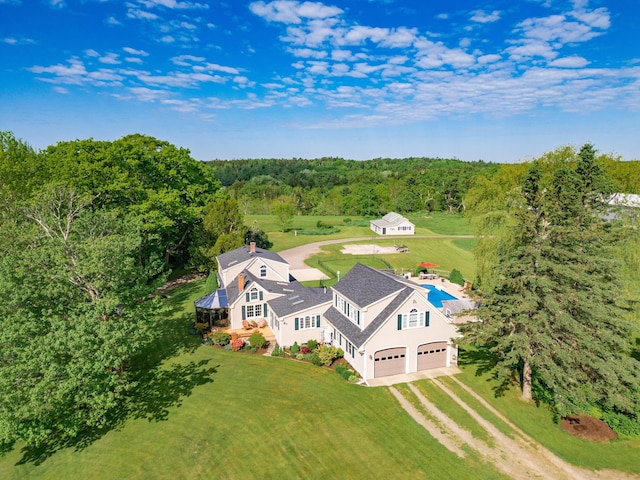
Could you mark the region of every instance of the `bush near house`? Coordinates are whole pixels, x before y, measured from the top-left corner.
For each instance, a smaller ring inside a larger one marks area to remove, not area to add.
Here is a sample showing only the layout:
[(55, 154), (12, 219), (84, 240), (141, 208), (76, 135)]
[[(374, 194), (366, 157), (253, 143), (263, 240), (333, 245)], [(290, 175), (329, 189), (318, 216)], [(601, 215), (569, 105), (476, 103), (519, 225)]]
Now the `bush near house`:
[(260, 349), (266, 347), (268, 343), (263, 334), (259, 333), (254, 333), (250, 335), (249, 340), (249, 344), (250, 344), (252, 348)]
[(222, 331), (216, 331), (210, 334), (210, 338), (213, 344), (219, 346), (223, 347), (230, 343), (231, 339), (231, 335), (229, 333)]

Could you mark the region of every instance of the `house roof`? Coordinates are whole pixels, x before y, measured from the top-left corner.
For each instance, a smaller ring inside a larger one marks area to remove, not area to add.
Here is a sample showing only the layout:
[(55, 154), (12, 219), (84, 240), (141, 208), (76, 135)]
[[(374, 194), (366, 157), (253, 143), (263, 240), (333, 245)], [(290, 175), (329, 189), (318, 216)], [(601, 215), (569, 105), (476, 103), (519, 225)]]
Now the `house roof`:
[(268, 303), (272, 311), (279, 316), (286, 316), (328, 303), (332, 302), (332, 294), (330, 290), (326, 290), (322, 288), (303, 287), (298, 281), (290, 283), (288, 290), (293, 290), (292, 292), (288, 292), (284, 295), (270, 300)]
[(262, 248), (256, 247), (254, 252), (251, 252), (251, 249), (249, 245), (244, 245), (244, 246), (222, 254), (217, 257), (221, 269), (225, 270), (233, 265), (242, 263), (255, 258), (261, 258), (285, 264), (287, 263), (281, 256), (274, 252)]
[(206, 295), (195, 301), (196, 308), (212, 309), (223, 308), (228, 307), (227, 293), (225, 289), (219, 289), (207, 295)]
[(411, 223), (406, 218), (399, 214), (394, 212), (390, 212), (378, 220), (372, 220), (371, 223), (377, 226), (382, 227), (391, 227), (399, 225), (404, 222)]
[(404, 287), (405, 278), (386, 273), (364, 265), (357, 262), (356, 265), (332, 288), (342, 296), (347, 298), (361, 308), (370, 305), (399, 291)]
[(608, 203), (610, 205), (629, 207), (636, 208), (640, 208), (640, 195), (636, 194), (615, 193), (609, 198)]
[(333, 306), (328, 309), (325, 313), (325, 318), (347, 338), (356, 348), (360, 348), (382, 325), (410, 296), (415, 291), (409, 287), (404, 287), (379, 315), (362, 330)]
[(280, 282), (271, 280), (259, 279), (250, 272), (246, 270), (241, 272), (244, 276), (244, 289), (241, 291), (238, 290), (238, 280), (237, 276), (228, 284), (226, 288), (229, 304), (233, 304), (237, 299), (249, 289), (257, 286), (266, 292), (278, 295), (286, 295), (293, 292), (300, 287), (304, 288), (294, 279), (290, 275), (289, 282)]

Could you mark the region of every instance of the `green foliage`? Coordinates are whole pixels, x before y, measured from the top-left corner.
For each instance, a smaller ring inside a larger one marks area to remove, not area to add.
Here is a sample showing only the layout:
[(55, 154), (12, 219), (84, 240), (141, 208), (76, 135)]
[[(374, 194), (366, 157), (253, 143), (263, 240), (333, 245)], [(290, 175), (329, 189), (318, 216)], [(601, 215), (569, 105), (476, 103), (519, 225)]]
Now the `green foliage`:
[(603, 412), (602, 416), (602, 420), (606, 423), (617, 433), (620, 438), (633, 439), (640, 438), (640, 418), (637, 416), (631, 416), (621, 413), (608, 411), (610, 412)]
[(202, 335), (208, 332), (209, 330), (209, 324), (207, 323), (195, 323), (195, 328), (196, 332), (200, 335)]
[(453, 269), (450, 274), (449, 279), (451, 282), (460, 285), (464, 285), (464, 279), (460, 271), (456, 269)]
[(318, 341), (313, 339), (311, 339), (306, 342), (307, 347), (312, 351), (313, 351), (317, 348), (318, 344)]
[(61, 187), (44, 187), (37, 198), (22, 207), (15, 206), (3, 212), (5, 221), (0, 223), (0, 347), (3, 357), (0, 370), (0, 444), (20, 440), (31, 446), (40, 444), (53, 436), (60, 441), (72, 439), (85, 430), (105, 425), (124, 405), (127, 394), (135, 384), (129, 373), (130, 359), (157, 340), (159, 332), (154, 323), (160, 307), (159, 298), (148, 298), (158, 285), (153, 280), (163, 267), (161, 259), (141, 265), (138, 260), (143, 241), (140, 223), (135, 216), (117, 215), (115, 211), (90, 209), (90, 198)]
[(229, 344), (231, 340), (231, 336), (229, 333), (222, 331), (213, 331), (209, 337), (215, 345), (221, 346), (225, 346)]
[(608, 198), (611, 186), (590, 145), (584, 145), (576, 156), (570, 149), (561, 149), (533, 162), (509, 204), (509, 234), (497, 238), (501, 258), (496, 265), (495, 287), (483, 291), (483, 305), (478, 314), (483, 321), (465, 326), (466, 340), (489, 346), (496, 359), (494, 371), (501, 384), (498, 390), (508, 388), (515, 374), (520, 381), (524, 397), (548, 401), (559, 416), (582, 412), (594, 406), (606, 411), (616, 411), (634, 418), (640, 413), (640, 364), (629, 356), (633, 327), (620, 305), (620, 266), (615, 258), (611, 225), (604, 220), (605, 206), (601, 199)]
[(342, 376), (342, 375), (346, 369), (347, 371), (348, 367), (344, 364), (337, 364), (335, 368), (336, 373), (337, 373)]
[(281, 350), (280, 346), (276, 344), (274, 347), (273, 352), (272, 350), (271, 356), (274, 357), (280, 356), (281, 352)]
[(327, 228), (317, 229), (309, 230), (311, 229), (301, 229), (296, 231), (298, 235), (329, 235), (341, 232), (339, 227), (328, 227)]
[(342, 371), (342, 376), (345, 380), (349, 380), (351, 376), (353, 376), (355, 372), (349, 369), (344, 369), (346, 370)]
[(340, 357), (337, 347), (324, 345), (317, 349), (316, 353), (322, 365), (326, 366), (330, 366), (334, 360)]
[(250, 335), (249, 340), (249, 344), (253, 347), (259, 349), (266, 347), (267, 343), (268, 343), (263, 334), (259, 333), (254, 333)]
[(283, 196), (278, 199), (272, 203), (271, 208), (271, 213), (276, 216), (279, 222), (280, 228), (282, 232), (287, 231), (291, 225), (295, 214), (295, 208), (291, 200)]
[(311, 354), (310, 361), (316, 366), (323, 366), (323, 362), (321, 358), (319, 356), (317, 352), (315, 352)]
[(293, 345), (292, 345), (290, 350), (292, 355), (296, 355), (300, 350), (300, 348), (298, 345), (297, 341), (295, 341)]

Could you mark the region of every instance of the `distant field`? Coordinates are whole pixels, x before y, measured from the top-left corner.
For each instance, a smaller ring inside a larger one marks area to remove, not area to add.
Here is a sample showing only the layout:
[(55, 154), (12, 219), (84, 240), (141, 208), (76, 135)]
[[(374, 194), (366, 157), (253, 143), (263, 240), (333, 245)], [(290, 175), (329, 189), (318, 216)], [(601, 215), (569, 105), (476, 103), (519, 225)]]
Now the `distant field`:
[[(497, 479), (506, 478), (471, 450), (463, 460), (447, 450), (406, 414), (386, 387), (368, 388), (349, 384), (333, 371), (290, 360), (221, 351), (200, 345), (196, 338), (187, 335), (187, 326), (193, 317), (193, 300), (204, 293), (204, 279), (172, 291), (167, 302), (169, 310), (157, 323), (167, 334), (145, 360), (149, 369), (144, 376), (145, 380), (132, 399), (133, 413), (119, 428), (111, 429), (81, 448), (63, 447), (47, 456), (40, 452), (28, 458), (18, 447), (0, 456), (0, 479), (199, 479), (330, 478), (359, 479), (363, 478), (460, 479)], [(462, 356), (464, 373), (459, 378), (474, 388), (515, 423), (566, 460), (590, 468), (613, 468), (640, 473), (637, 457), (640, 441), (620, 441), (605, 445), (581, 441), (561, 431), (545, 408), (521, 402), (513, 393), (495, 400), (487, 375), (476, 376), (476, 356)], [(443, 410), (457, 416), (475, 436), (487, 440), (486, 434), (465, 414), (425, 381), (419, 382), (422, 390)], [(450, 381), (448, 386), (463, 395)]]

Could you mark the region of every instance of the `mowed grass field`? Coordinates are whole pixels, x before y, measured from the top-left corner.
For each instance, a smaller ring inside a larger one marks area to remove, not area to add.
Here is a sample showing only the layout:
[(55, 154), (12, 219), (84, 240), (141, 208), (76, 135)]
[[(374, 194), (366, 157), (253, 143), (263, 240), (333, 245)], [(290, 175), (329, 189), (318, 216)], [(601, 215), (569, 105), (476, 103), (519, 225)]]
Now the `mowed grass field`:
[[(337, 280), (336, 274), (339, 270), (342, 276), (351, 269), (357, 261), (378, 268), (393, 268), (399, 273), (409, 272), (416, 273), (418, 264), (424, 262), (434, 263), (439, 266), (435, 269), (445, 276), (454, 268), (459, 270), (465, 279), (473, 281), (475, 274), (475, 263), (473, 257), (473, 248), (477, 241), (473, 238), (449, 238), (453, 236), (469, 236), (473, 234), (471, 227), (462, 215), (453, 215), (440, 212), (414, 214), (407, 217), (416, 225), (416, 235), (390, 239), (374, 234), (369, 227), (369, 220), (357, 217), (303, 216), (294, 217), (291, 227), (287, 232), (281, 232), (276, 217), (268, 215), (248, 216), (244, 219), (247, 224), (253, 223), (268, 233), (274, 251), (281, 251), (309, 243), (352, 238), (364, 238), (356, 244), (371, 244), (383, 247), (401, 245), (409, 247), (409, 253), (362, 255), (345, 255), (340, 252), (343, 244), (326, 245), (322, 247), (322, 253), (309, 258), (306, 263), (310, 266), (324, 271), (332, 280), (323, 283), (329, 286)], [(339, 228), (339, 232), (326, 235), (298, 235), (295, 231), (316, 230), (318, 221)], [(419, 236), (429, 236), (441, 238), (415, 238)]]
[(159, 344), (156, 358), (167, 356), (158, 365), (151, 357), (149, 386), (141, 387), (133, 401), (132, 413), (122, 424), (80, 448), (69, 446), (54, 452), (22, 452), (19, 445), (0, 457), (0, 476), (3, 480), (32, 478), (63, 479), (166, 479), (375, 478), (458, 479), (503, 478), (492, 466), (473, 456), (461, 459), (441, 446), (407, 415), (386, 388), (375, 389), (349, 384), (333, 371), (297, 361), (220, 350), (201, 345), (186, 333), (193, 300), (203, 293), (204, 280), (173, 290), (169, 301), (171, 317), (159, 322), (172, 337)]
[[(167, 303), (169, 310), (157, 323), (167, 334), (156, 347), (140, 358), (141, 385), (132, 397), (130, 414), (116, 427), (106, 431), (84, 444), (62, 447), (55, 451), (22, 451), (19, 445), (0, 456), (0, 479), (263, 479), (330, 478), (495, 479), (504, 477), (472, 450), (462, 459), (443, 447), (407, 415), (386, 387), (368, 388), (347, 383), (332, 370), (292, 360), (224, 351), (201, 345), (197, 338), (188, 335), (187, 328), (193, 314), (192, 301), (204, 293), (204, 279), (172, 291)], [(461, 379), (472, 386), (514, 422), (566, 460), (590, 468), (611, 468), (640, 473), (638, 458), (640, 441), (619, 441), (606, 445), (596, 445), (576, 439), (561, 431), (545, 408), (520, 402), (514, 393), (495, 400), (487, 376), (476, 376), (476, 364), (467, 360)], [(444, 396), (429, 386), (428, 381), (420, 381), (420, 387), (434, 402), (486, 442), (486, 434)]]

